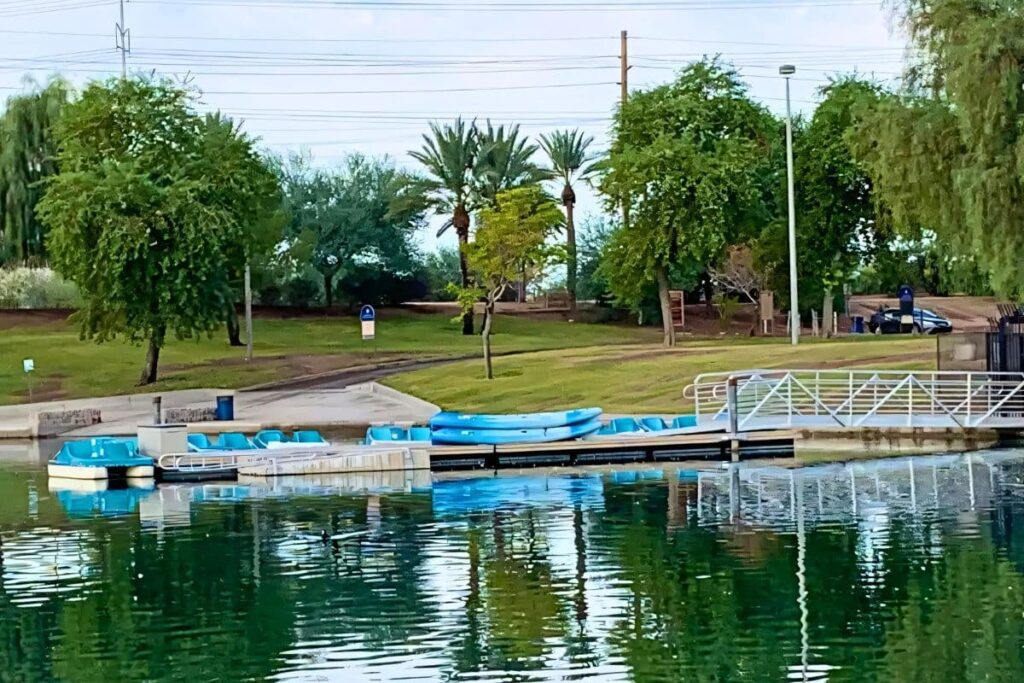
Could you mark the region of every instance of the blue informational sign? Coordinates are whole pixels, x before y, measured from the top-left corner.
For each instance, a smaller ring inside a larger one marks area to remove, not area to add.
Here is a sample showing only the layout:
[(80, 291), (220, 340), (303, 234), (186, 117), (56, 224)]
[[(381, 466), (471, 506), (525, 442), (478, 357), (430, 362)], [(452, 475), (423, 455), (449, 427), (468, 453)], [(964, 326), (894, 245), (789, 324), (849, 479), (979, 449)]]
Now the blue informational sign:
[(375, 311), (372, 305), (363, 305), (360, 310), (361, 334), (363, 340), (371, 340), (375, 338)]

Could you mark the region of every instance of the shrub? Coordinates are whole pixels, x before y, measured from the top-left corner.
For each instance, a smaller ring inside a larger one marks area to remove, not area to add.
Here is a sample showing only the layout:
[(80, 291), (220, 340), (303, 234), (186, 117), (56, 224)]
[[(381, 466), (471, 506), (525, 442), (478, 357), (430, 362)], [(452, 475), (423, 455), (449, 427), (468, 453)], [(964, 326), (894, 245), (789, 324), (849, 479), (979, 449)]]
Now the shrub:
[(78, 291), (74, 284), (62, 278), (49, 268), (34, 268), (19, 267), (0, 269), (0, 308), (70, 308), (77, 307), (79, 303)]

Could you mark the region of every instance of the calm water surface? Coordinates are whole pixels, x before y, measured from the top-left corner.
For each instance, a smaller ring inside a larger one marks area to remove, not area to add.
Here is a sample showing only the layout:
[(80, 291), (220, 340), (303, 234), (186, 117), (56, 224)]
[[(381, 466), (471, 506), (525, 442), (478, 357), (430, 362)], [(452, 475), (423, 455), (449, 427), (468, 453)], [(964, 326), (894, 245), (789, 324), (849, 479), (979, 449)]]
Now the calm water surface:
[(219, 485), (173, 485), (101, 492), (69, 490), (28, 462), (0, 468), (0, 681), (318, 680), (331, 681), (1024, 681), (1024, 452), (995, 453), (785, 469), (744, 467), (736, 472), (598, 472), (411, 481), (328, 478)]

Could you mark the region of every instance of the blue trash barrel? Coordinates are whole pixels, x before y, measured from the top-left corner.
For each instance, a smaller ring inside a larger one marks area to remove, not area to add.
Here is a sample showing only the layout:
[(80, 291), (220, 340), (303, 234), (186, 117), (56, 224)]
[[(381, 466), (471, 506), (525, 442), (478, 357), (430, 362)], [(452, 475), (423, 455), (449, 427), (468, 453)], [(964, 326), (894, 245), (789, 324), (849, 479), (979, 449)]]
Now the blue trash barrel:
[(863, 316), (854, 316), (852, 320), (852, 332), (856, 334), (865, 334), (865, 320)]
[(222, 395), (216, 397), (216, 419), (219, 421), (229, 421), (234, 420), (234, 395)]

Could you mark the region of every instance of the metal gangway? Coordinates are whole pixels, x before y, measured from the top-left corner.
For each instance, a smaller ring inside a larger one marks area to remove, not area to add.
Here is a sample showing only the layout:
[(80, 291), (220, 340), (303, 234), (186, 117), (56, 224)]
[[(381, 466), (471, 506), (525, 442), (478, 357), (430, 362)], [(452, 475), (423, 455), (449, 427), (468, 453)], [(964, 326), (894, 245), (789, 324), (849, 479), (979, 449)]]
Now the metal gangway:
[(961, 372), (874, 370), (780, 369), (700, 374), (686, 390), (685, 396), (693, 400), (699, 426), (721, 425), (730, 432), (796, 428), (906, 428), (911, 427), (1024, 429), (1024, 373)]

